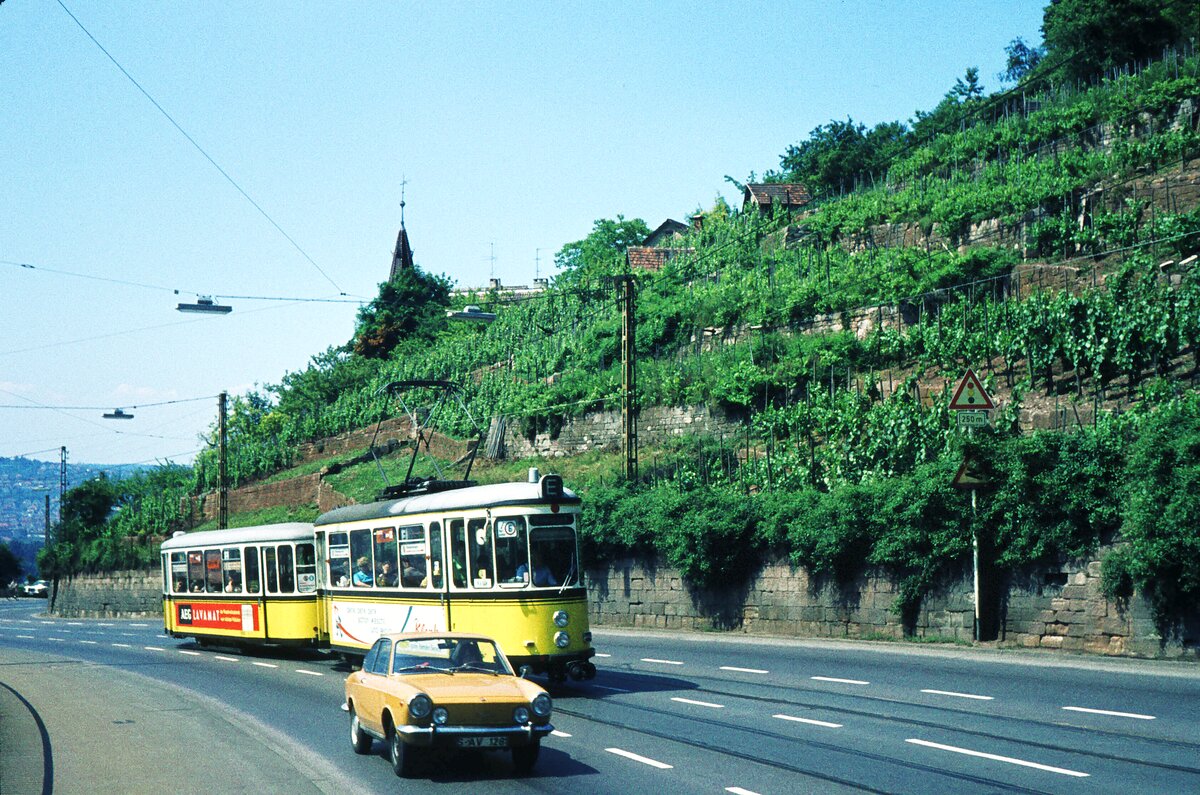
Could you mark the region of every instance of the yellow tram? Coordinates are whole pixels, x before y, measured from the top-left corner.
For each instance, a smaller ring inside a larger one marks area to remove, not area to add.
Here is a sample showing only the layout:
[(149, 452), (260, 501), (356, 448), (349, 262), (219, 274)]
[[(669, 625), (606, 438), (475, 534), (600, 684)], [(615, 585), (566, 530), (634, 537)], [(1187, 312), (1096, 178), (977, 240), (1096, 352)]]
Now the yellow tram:
[(497, 640), (514, 666), (535, 673), (547, 673), (552, 680), (591, 679), (595, 674), (585, 586), (579, 564), (578, 528), (581, 500), (555, 475), (541, 476), (532, 468), (528, 482), (482, 485), (459, 481), (431, 481), (395, 499), (344, 507), (323, 514), (315, 522), (317, 587), (320, 601), (320, 631), (332, 649), (346, 655), (362, 656), (380, 634), (407, 631), (478, 632)]
[(253, 527), (177, 534), (161, 544), (164, 628), (171, 637), (194, 637), (202, 644), (215, 642), (238, 645), (269, 644), (324, 646), (320, 627), (313, 525), (308, 523), (286, 523)]

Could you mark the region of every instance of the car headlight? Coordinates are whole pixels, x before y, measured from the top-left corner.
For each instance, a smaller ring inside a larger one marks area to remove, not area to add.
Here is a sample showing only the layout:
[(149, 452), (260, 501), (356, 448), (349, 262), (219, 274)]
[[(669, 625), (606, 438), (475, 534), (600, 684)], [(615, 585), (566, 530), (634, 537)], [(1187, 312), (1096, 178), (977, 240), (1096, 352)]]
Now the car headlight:
[(537, 695), (532, 702), (531, 706), (534, 714), (540, 718), (545, 718), (550, 715), (552, 708), (552, 704), (551, 697), (544, 692)]
[(423, 719), (429, 715), (432, 709), (432, 703), (430, 698), (424, 694), (418, 694), (410, 700), (408, 707), (411, 717), (418, 720)]
[(432, 720), (435, 725), (441, 726), (446, 724), (448, 719), (448, 710), (444, 707), (436, 707), (432, 713)]
[(568, 633), (564, 631), (559, 631), (554, 636), (554, 642), (557, 647), (561, 648), (565, 648), (569, 645), (570, 641)]
[(521, 725), (528, 723), (530, 719), (530, 712), (529, 708), (522, 706), (515, 708), (513, 715), (514, 722)]
[(558, 610), (553, 615), (553, 621), (556, 626), (560, 628), (566, 628), (569, 622), (569, 614), (564, 610)]

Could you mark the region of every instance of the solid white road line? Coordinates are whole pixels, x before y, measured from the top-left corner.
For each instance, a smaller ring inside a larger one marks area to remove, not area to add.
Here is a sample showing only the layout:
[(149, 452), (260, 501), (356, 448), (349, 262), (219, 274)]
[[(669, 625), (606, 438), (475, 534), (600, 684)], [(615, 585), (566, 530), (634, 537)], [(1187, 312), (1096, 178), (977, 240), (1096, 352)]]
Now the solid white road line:
[(671, 700), (677, 702), (686, 704), (706, 707), (711, 708), (723, 708), (724, 705), (701, 701), (678, 697), (672, 697)]
[(813, 676), (809, 678), (816, 681), (846, 684), (861, 685), (870, 685), (869, 681), (819, 676)]
[(978, 700), (994, 700), (994, 697), (988, 696), (932, 689), (924, 689), (920, 692), (930, 694)]
[(1133, 713), (1095, 709), (1071, 706), (1062, 707), (1063, 710), (1102, 715), (1143, 720), (1156, 720), (1155, 716)]
[(645, 757), (617, 748), (606, 748), (605, 751), (660, 769), (672, 769), (673, 766), (656, 760)]
[(775, 714), (773, 718), (784, 720), (831, 728), (841, 728), (842, 724), (834, 723), (823, 721), (798, 717), (782, 714)]
[(906, 742), (917, 745), (961, 754), (969, 756), (992, 760), (1074, 777), (1089, 777), (1090, 774), (1009, 757), (1003, 756), (916, 739), (907, 739)]
[(683, 665), (683, 662), (679, 661), (651, 658), (642, 658), (641, 662), (672, 665)]
[(720, 670), (735, 672), (757, 674), (768, 674), (769, 670), (760, 669), (746, 668), (730, 666), (720, 666)]

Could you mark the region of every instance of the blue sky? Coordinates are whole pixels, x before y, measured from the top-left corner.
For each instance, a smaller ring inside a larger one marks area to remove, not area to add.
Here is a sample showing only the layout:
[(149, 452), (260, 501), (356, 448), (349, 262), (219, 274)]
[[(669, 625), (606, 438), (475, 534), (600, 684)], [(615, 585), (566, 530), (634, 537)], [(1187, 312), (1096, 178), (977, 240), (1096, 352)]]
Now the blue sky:
[[(111, 3), (88, 0), (6, 0), (0, 11), (0, 455), (56, 460), (63, 444), (72, 462), (113, 463), (189, 462), (214, 419), (218, 392), (242, 393), (304, 368), (312, 355), (349, 340), (359, 300), (369, 300), (386, 277), (400, 219), (401, 184), (405, 183), (405, 219), (418, 265), (470, 288), (495, 277), (511, 285), (554, 274), (553, 253), (587, 235), (595, 219), (619, 214), (655, 225), (712, 205), (718, 194), (739, 202), (726, 180), (778, 168), (780, 154), (818, 125), (848, 116), (869, 126), (931, 109), (969, 66), (978, 66), (986, 89), (995, 90), (1011, 39), (1039, 43), (1043, 1), (876, 2), (438, 3), (364, 2)], [(227, 317), (190, 316), (174, 309), (201, 294), (242, 296)], [(134, 421), (105, 421), (99, 408), (136, 407)]]

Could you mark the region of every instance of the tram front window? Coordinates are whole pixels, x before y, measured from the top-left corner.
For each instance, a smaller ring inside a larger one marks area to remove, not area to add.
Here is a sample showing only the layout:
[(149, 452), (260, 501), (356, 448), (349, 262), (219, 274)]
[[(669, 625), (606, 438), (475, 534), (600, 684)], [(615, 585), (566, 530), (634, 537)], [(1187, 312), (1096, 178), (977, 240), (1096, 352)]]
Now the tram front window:
[(576, 540), (573, 528), (564, 526), (536, 527), (529, 532), (530, 544), (530, 556), (532, 564), (532, 585), (539, 587), (550, 587), (576, 584), (578, 579), (576, 560)]

